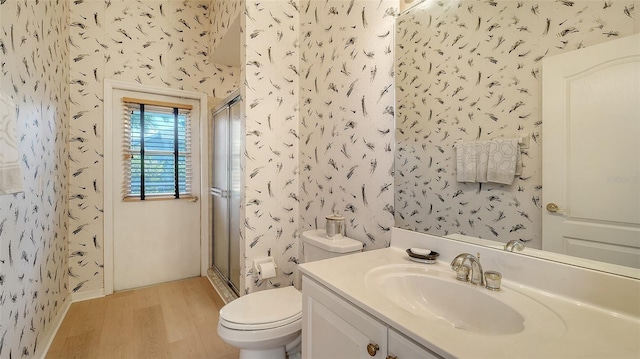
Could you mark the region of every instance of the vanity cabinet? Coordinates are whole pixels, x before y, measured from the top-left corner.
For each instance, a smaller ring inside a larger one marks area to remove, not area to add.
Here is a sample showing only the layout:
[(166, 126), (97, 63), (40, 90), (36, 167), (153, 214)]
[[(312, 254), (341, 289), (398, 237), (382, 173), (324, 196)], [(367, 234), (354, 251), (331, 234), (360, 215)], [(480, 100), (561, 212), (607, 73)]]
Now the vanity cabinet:
[(405, 359), (414, 358), (435, 359), (442, 358), (409, 339), (392, 328), (388, 328), (388, 355), (385, 359)]
[(381, 321), (373, 317), (310, 278), (303, 276), (303, 304), (302, 355), (303, 359), (359, 358), (364, 359), (376, 358), (383, 359), (427, 358), (441, 358), (423, 347), (415, 343)]

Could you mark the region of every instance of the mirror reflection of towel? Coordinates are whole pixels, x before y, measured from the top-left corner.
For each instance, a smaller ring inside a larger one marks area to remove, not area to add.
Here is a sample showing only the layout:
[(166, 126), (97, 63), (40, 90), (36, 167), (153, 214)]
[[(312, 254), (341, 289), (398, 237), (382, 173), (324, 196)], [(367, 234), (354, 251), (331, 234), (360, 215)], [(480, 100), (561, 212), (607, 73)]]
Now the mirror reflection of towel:
[(17, 120), (17, 113), (15, 104), (11, 98), (2, 92), (0, 92), (0, 195), (25, 191), (24, 189), (22, 170), (19, 161), (17, 134), (16, 128)]
[(457, 180), (459, 182), (482, 183), (487, 183), (487, 173), (489, 141), (474, 141), (470, 142), (455, 143), (456, 152)]
[(488, 152), (487, 181), (490, 182), (505, 184), (510, 185), (513, 183), (517, 168), (518, 160), (520, 156), (519, 142), (519, 138), (511, 138), (507, 139), (494, 139), (489, 142)]
[(457, 182), (476, 182), (477, 173), (476, 175), (477, 168), (476, 165), (476, 148), (473, 142), (467, 143), (456, 143), (455, 146), (456, 150), (457, 172)]
[(519, 138), (511, 138), (507, 139), (497, 139), (485, 141), (459, 142), (455, 144), (456, 154), (456, 160), (457, 182), (478, 183), (485, 183), (490, 182), (510, 185), (514, 182), (514, 177), (522, 174), (522, 164), (519, 143)]
[(487, 176), (488, 172), (488, 168), (489, 150), (490, 141), (475, 141), (474, 144), (476, 148), (476, 163), (477, 173), (476, 182), (481, 183), (485, 183), (489, 181)]

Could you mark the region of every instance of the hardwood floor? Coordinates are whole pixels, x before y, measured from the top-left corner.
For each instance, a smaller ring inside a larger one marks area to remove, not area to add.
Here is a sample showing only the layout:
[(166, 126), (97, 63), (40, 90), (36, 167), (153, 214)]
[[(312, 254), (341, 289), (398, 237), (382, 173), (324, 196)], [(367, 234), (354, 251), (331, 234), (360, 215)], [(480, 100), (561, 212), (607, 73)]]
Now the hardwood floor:
[(238, 350), (224, 343), (217, 335), (218, 311), (224, 305), (206, 277), (198, 277), (134, 290), (121, 292), (102, 298), (73, 303), (70, 308), (47, 354), (47, 359), (64, 358), (103, 358), (107, 359), (124, 358), (201, 358), (238, 359)]

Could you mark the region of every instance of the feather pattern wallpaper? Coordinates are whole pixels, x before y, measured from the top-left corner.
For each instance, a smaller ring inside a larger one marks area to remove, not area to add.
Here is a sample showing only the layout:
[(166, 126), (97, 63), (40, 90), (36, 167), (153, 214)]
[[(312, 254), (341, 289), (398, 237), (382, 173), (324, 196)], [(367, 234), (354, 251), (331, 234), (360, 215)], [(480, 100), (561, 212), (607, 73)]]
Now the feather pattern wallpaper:
[(69, 146), (70, 168), (69, 186), (70, 196), (69, 212), (70, 224), (69, 263), (70, 289), (74, 292), (101, 290), (103, 286), (103, 139), (103, 79), (112, 79), (183, 90), (203, 92), (212, 97), (224, 98), (240, 85), (239, 69), (209, 62), (211, 1), (140, 1), (108, 0), (104, 1), (75, 1), (71, 3), (70, 17), (71, 97), (70, 142)]
[(24, 192), (0, 196), (0, 358), (24, 358), (43, 354), (47, 335), (52, 332), (52, 323), (69, 302), (67, 269), (68, 265), (68, 158), (69, 74), (68, 23), (69, 7), (67, 1), (28, 1), (4, 0), (0, 3), (0, 96), (12, 101), (17, 109), (17, 130), (18, 148), (24, 183)]
[[(394, 74), (394, 28), (398, 2), (390, 0), (73, 0), (0, 0), (0, 91), (17, 106), (18, 147), (26, 191), (0, 197), (0, 358), (32, 357), (40, 351), (53, 321), (70, 299), (68, 294), (103, 290), (103, 82), (106, 78), (205, 93), (210, 97), (223, 98), (241, 86), (244, 100), (244, 132), (242, 228), (244, 270), (240, 290), (247, 292), (293, 284), (297, 265), (301, 259), (300, 232), (324, 227), (324, 217), (334, 211), (347, 217), (347, 235), (365, 243), (367, 250), (388, 246), (394, 218), (401, 227), (445, 233), (457, 232), (525, 241), (540, 246), (540, 61), (544, 57), (640, 32), (639, 0), (611, 0), (433, 1), (428, 20), (407, 16), (395, 41), (417, 44), (422, 48), (405, 53)], [(458, 140), (526, 134), (532, 146), (523, 152), (524, 171), (513, 186), (458, 185), (454, 180), (453, 143)], [(241, 18), (242, 69), (212, 63), (209, 56), (237, 15)], [(261, 281), (252, 278), (252, 259), (272, 255), (278, 264), (277, 277)], [(394, 89), (394, 79), (408, 80), (416, 94), (405, 88)], [(413, 115), (430, 122), (428, 128), (417, 127)], [(432, 223), (419, 220), (417, 214), (429, 214)], [(396, 135), (398, 157), (393, 157)], [(394, 180), (398, 197), (394, 207)], [(395, 108), (394, 90), (400, 105)]]
[[(638, 0), (514, 1), (461, 1), (428, 2), (417, 6), (399, 18), (396, 36), (397, 79), (396, 160), (396, 223), (397, 227), (440, 235), (459, 233), (499, 241), (519, 240), (534, 248), (541, 248), (542, 183), (541, 168), (542, 137), (541, 96), (542, 58), (616, 39), (639, 32)], [(456, 183), (456, 166), (454, 144), (459, 141), (487, 140), (499, 137), (528, 137), (531, 147), (522, 150), (523, 172), (511, 186), (487, 183)]]
[(394, 219), (393, 170), (394, 152), (394, 24), (399, 2), (386, 0), (372, 1), (326, 1), (302, 0), (300, 7), (300, 161), (300, 231), (325, 227), (325, 216), (334, 212), (345, 216), (347, 223), (346, 235), (365, 243), (365, 250), (386, 247), (390, 241), (390, 232)]
[(217, 46), (225, 35), (233, 22), (240, 14), (240, 10), (243, 6), (243, 2), (239, 0), (213, 0), (210, 11), (209, 17), (211, 24), (210, 51), (213, 52), (216, 50)]
[[(246, 1), (244, 17), (241, 21), (244, 59), (243, 70), (244, 129), (245, 155), (243, 159), (244, 185), (244, 202), (241, 209), (242, 220), (241, 239), (245, 261), (241, 286), (245, 293), (267, 288), (292, 285), (294, 281), (295, 266), (299, 263), (298, 246), (298, 207), (300, 201), (298, 191), (298, 177), (299, 135), (298, 131), (299, 57), (299, 6), (297, 1)], [(276, 277), (260, 281), (253, 275), (252, 262), (254, 258), (273, 255), (278, 267)]]

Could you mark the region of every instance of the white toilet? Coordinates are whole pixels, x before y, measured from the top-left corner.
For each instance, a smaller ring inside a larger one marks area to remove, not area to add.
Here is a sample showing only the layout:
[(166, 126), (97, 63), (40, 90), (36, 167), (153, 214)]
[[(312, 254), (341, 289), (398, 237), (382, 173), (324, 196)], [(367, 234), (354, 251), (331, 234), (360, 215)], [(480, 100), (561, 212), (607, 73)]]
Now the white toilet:
[[(294, 358), (299, 357), (300, 350), (302, 321), (302, 294), (292, 286), (255, 292), (241, 297), (224, 306), (220, 311), (217, 331), (222, 340), (231, 345), (240, 349), (240, 359), (285, 358)], [(324, 229), (304, 232), (302, 236), (303, 254), (303, 261), (307, 262), (356, 253), (362, 251), (363, 243), (347, 237), (343, 237), (339, 239), (327, 239)]]

